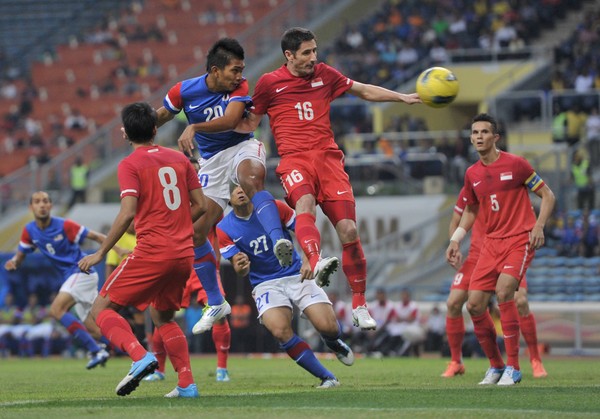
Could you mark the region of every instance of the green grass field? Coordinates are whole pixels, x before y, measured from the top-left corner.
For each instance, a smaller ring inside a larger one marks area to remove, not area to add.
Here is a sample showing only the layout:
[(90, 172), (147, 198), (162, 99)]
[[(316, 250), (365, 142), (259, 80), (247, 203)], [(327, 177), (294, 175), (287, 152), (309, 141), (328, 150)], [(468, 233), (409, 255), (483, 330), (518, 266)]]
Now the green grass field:
[(550, 376), (544, 379), (533, 379), (528, 361), (522, 358), (523, 382), (513, 387), (477, 386), (487, 367), (487, 361), (480, 359), (466, 359), (467, 374), (453, 379), (439, 378), (448, 360), (437, 358), (411, 358), (357, 359), (354, 366), (346, 367), (334, 359), (323, 359), (324, 364), (338, 376), (343, 386), (326, 390), (313, 388), (319, 382), (287, 358), (266, 359), (231, 357), (229, 363), (231, 382), (217, 384), (214, 377), (215, 359), (209, 356), (192, 358), (192, 367), (201, 395), (200, 399), (166, 399), (162, 397), (176, 386), (175, 372), (168, 370), (166, 380), (161, 382), (143, 382), (130, 396), (118, 397), (114, 391), (116, 385), (129, 369), (130, 362), (127, 358), (111, 359), (106, 367), (87, 371), (84, 360), (64, 359), (0, 359), (0, 418), (71, 418), (94, 417), (153, 418), (243, 417), (248, 418), (431, 418), (435, 417), (480, 418), (600, 418), (600, 385), (598, 380), (600, 363), (597, 358), (546, 358), (545, 364)]

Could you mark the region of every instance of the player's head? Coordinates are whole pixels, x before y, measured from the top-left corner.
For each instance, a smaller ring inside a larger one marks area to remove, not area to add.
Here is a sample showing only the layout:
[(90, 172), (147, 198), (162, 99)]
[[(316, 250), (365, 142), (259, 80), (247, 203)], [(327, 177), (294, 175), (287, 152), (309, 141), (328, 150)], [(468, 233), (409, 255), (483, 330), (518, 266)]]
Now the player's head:
[(282, 51), (286, 59), (286, 64), (291, 73), (297, 76), (303, 77), (314, 73), (314, 67), (317, 61), (317, 45), (316, 38), (313, 32), (308, 29), (297, 27), (286, 30), (281, 39), (281, 45)]
[(240, 84), (242, 80), (242, 73), (245, 67), (244, 60), (245, 56), (243, 48), (236, 39), (228, 38), (222, 38), (215, 43), (208, 52), (207, 59), (206, 70), (209, 75), (208, 86), (210, 90), (218, 92), (230, 92), (235, 90)]
[(37, 191), (32, 194), (30, 198), (30, 208), (33, 214), (36, 221), (45, 221), (49, 219), (52, 207), (52, 201), (48, 193), (44, 191)]
[(152, 141), (156, 133), (157, 127), (157, 115), (155, 111), (148, 103), (142, 102), (135, 102), (124, 107), (121, 113), (123, 127), (128, 140), (137, 144), (144, 144)]
[(251, 206), (251, 202), (250, 200), (243, 190), (241, 186), (237, 185), (232, 185), (231, 189), (230, 198), (230, 204), (236, 213), (245, 212), (250, 212), (252, 207)]
[(493, 134), (498, 134), (498, 124), (495, 118), (492, 116), (486, 113), (481, 113), (477, 115), (472, 119), (472, 124), (476, 123), (477, 122), (488, 122), (491, 129)]
[(496, 119), (490, 115), (485, 113), (477, 114), (472, 120), (471, 131), (471, 141), (477, 152), (485, 152), (491, 150), (496, 150), (496, 143), (499, 139), (498, 126)]

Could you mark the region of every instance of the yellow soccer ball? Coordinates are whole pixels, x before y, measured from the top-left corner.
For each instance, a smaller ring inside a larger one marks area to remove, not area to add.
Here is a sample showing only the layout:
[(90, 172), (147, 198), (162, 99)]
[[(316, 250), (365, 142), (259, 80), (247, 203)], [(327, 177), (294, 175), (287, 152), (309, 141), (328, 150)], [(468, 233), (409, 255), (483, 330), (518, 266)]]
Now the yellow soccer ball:
[(425, 105), (435, 108), (441, 108), (450, 104), (456, 97), (459, 91), (459, 83), (455, 75), (449, 70), (443, 67), (432, 67), (423, 71), (419, 76), (416, 83), (416, 91)]

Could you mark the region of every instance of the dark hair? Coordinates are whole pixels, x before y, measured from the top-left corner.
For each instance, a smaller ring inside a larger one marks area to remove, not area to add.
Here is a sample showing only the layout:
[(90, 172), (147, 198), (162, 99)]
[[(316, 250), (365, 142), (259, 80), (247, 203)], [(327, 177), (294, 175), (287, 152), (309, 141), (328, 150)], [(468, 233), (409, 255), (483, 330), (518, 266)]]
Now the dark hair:
[(493, 134), (497, 134), (498, 132), (498, 125), (496, 119), (490, 115), (486, 113), (481, 113), (477, 115), (472, 119), (472, 123), (479, 122), (489, 122), (491, 125), (491, 129)]
[(240, 43), (236, 39), (230, 38), (222, 38), (215, 43), (208, 52), (207, 58), (206, 71), (210, 73), (210, 69), (214, 66), (222, 70), (234, 59), (244, 60), (244, 50)]
[(146, 102), (137, 102), (128, 105), (123, 108), (121, 114), (124, 130), (129, 140), (135, 143), (143, 143), (151, 141), (155, 134), (155, 128), (157, 125), (157, 115), (155, 110)]
[(299, 27), (289, 28), (282, 36), (281, 41), (281, 49), (285, 56), (285, 51), (288, 50), (294, 53), (299, 49), (302, 43), (307, 41), (316, 40), (316, 37), (313, 32), (307, 29)]
[(30, 199), (29, 203), (31, 204), (33, 203), (33, 199), (34, 195), (40, 194), (44, 194), (48, 197), (48, 201), (51, 203), (52, 203), (52, 199), (49, 193), (45, 191), (40, 191), (42, 190), (34, 192), (33, 192), (30, 197)]

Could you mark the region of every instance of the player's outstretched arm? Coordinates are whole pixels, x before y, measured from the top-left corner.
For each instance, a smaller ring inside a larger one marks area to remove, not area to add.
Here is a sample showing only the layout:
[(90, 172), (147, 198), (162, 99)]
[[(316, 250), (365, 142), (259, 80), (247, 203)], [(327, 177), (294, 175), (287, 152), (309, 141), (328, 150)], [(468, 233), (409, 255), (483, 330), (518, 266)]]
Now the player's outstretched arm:
[(350, 93), (361, 98), (362, 99), (373, 102), (402, 102), (410, 105), (422, 102), (417, 93), (405, 94), (393, 91), (382, 87), (369, 84), (365, 84), (355, 81), (349, 91)]
[(16, 254), (10, 259), (6, 261), (4, 266), (7, 271), (13, 271), (19, 268), (26, 256), (26, 254), (18, 250), (17, 250)]
[(248, 112), (244, 118), (242, 118), (233, 131), (240, 133), (249, 133), (255, 131), (258, 127), (263, 116), (263, 114), (256, 114)]
[(105, 240), (103, 240), (100, 247), (96, 252), (81, 259), (78, 264), (79, 268), (84, 272), (88, 272), (91, 267), (99, 263), (110, 249), (114, 247), (117, 242), (125, 232), (134, 218), (137, 207), (137, 197), (131, 196), (124, 196), (121, 201), (121, 207), (107, 235)]

